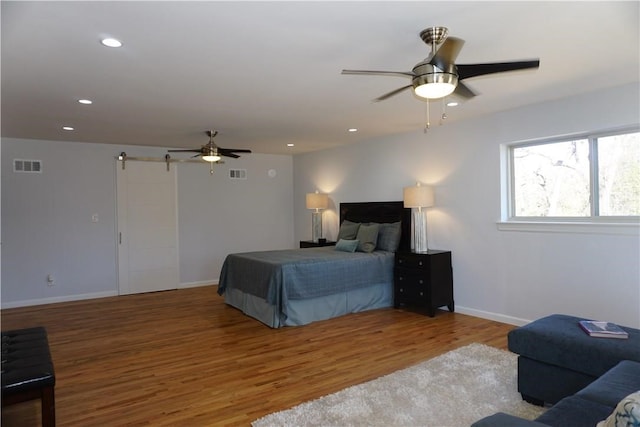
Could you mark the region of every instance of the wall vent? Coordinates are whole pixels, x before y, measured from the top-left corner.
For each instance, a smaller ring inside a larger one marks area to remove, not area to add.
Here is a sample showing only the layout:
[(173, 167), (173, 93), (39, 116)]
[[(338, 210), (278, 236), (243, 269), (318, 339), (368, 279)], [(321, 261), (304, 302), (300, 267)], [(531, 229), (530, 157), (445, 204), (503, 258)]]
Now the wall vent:
[(13, 166), (14, 164), (14, 172), (19, 173), (42, 173), (42, 162), (39, 160), (14, 159)]
[(230, 179), (239, 180), (237, 179), (246, 180), (247, 178), (247, 170), (245, 169), (230, 169), (229, 172), (229, 177)]

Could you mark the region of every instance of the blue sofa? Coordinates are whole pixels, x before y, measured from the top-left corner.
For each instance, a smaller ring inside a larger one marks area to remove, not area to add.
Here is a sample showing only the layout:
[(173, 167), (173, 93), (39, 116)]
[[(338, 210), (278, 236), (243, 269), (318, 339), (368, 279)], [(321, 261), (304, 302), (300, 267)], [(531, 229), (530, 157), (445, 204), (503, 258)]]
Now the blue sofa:
[(586, 387), (575, 394), (564, 398), (545, 412), (534, 421), (527, 420), (503, 413), (498, 413), (482, 419), (473, 424), (472, 427), (540, 427), (544, 426), (559, 427), (595, 427), (597, 423), (604, 420), (612, 414), (619, 402), (632, 393), (640, 390), (640, 362), (626, 360), (620, 362), (614, 367)]

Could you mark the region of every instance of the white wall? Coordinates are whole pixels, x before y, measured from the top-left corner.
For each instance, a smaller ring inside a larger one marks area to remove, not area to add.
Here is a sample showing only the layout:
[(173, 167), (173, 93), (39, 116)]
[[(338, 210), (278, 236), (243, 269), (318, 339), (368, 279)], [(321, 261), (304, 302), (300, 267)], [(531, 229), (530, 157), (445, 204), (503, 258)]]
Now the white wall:
[[(3, 307), (7, 307), (113, 295), (117, 293), (115, 156), (124, 150), (128, 156), (165, 157), (166, 149), (162, 148), (29, 140), (2, 138), (1, 151), (2, 195), (2, 280), (1, 298)], [(292, 199), (292, 157), (286, 156), (252, 154), (228, 160), (210, 176), (207, 165), (196, 164), (171, 164), (178, 169), (178, 227), (180, 258), (180, 280), (182, 286), (217, 282), (221, 264), (229, 252), (294, 247)], [(13, 173), (14, 158), (34, 159), (43, 161), (43, 174)], [(228, 179), (228, 168), (247, 169), (247, 181), (232, 181)], [(53, 287), (47, 286), (46, 277), (51, 273), (56, 281)], [(267, 172), (271, 168), (277, 172), (274, 178), (268, 177)], [(91, 216), (98, 213), (99, 221), (92, 224)]]
[[(402, 200), (402, 188), (420, 181), (435, 186), (436, 206), (428, 212), (429, 247), (453, 250), (454, 292), (458, 311), (518, 324), (552, 313), (563, 313), (609, 320), (640, 328), (640, 241), (637, 227), (631, 227), (621, 234), (602, 232), (595, 233), (499, 231), (496, 224), (501, 218), (501, 145), (512, 142), (637, 124), (640, 116), (639, 85), (634, 84), (527, 107), (469, 121), (435, 126), (425, 135), (421, 131), (360, 144), (294, 156), (296, 239), (308, 238), (310, 234), (310, 214), (304, 207), (304, 193), (318, 189), (329, 193), (335, 206), (348, 201)], [(338, 221), (335, 209), (324, 213), (325, 237), (336, 238)], [(453, 108), (448, 115), (456, 116)]]

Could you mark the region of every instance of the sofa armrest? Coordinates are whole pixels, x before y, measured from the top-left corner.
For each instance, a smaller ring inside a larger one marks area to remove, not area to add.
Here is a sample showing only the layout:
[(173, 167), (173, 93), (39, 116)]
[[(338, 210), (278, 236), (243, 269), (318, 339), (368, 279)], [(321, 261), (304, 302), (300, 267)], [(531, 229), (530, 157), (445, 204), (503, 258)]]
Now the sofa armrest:
[(505, 413), (500, 412), (475, 422), (471, 427), (548, 427), (548, 425), (533, 421), (528, 420), (510, 415)]

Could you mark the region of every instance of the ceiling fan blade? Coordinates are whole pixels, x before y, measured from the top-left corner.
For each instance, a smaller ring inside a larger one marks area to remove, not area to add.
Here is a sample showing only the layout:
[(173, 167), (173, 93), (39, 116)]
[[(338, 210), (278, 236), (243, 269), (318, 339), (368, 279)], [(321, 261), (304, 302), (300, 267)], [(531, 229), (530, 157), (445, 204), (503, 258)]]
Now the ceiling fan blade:
[(538, 68), (540, 63), (539, 58), (535, 60), (497, 63), (471, 64), (457, 65), (459, 80), (484, 75), (496, 73), (527, 69)]
[(459, 96), (463, 98), (468, 99), (472, 98), (476, 96), (476, 93), (463, 83), (459, 81), (454, 92), (453, 93), (454, 95)]
[(369, 75), (392, 76), (408, 77), (412, 78), (416, 76), (411, 72), (384, 71), (362, 70), (342, 70), (341, 74), (348, 75)]
[(219, 156), (223, 156), (233, 158), (239, 158), (240, 156), (236, 154), (229, 152), (223, 152), (219, 151), (218, 154)]
[(202, 151), (202, 149), (171, 149), (166, 151), (171, 152), (194, 152), (201, 153)]
[(446, 70), (451, 64), (454, 64), (457, 57), (465, 42), (464, 40), (454, 37), (447, 37), (430, 61), (431, 64), (436, 66), (442, 70)]
[(236, 149), (222, 148), (218, 147), (218, 151), (220, 152), (235, 153), (251, 153), (252, 151), (248, 149)]
[(392, 91), (385, 94), (375, 99), (374, 98), (374, 102), (377, 102), (385, 100), (407, 89), (412, 87), (411, 83), (410, 85), (405, 86)]

